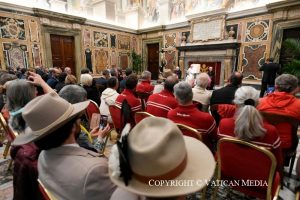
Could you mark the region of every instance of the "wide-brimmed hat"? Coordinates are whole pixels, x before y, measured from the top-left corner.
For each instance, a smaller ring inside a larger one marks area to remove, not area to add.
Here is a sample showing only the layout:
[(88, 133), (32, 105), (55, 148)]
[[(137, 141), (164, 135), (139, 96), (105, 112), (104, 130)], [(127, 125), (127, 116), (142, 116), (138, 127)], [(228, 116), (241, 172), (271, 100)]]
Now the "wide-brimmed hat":
[(14, 140), (13, 145), (20, 145), (32, 142), (40, 139), (46, 136), (52, 132), (56, 130), (78, 115), (84, 110), (85, 110), (89, 103), (89, 101), (87, 101), (75, 104), (71, 104), (62, 98), (58, 96), (58, 94), (54, 92), (50, 93), (36, 97), (25, 106), (22, 112), (22, 115), (28, 127), (25, 130), (25, 134), (21, 134)]
[(128, 139), (128, 162), (131, 167), (132, 175), (131, 179), (126, 186), (121, 176), (114, 165), (119, 157), (116, 154), (116, 148), (114, 147), (109, 159), (109, 172), (112, 182), (118, 186), (130, 192), (140, 195), (150, 197), (170, 197), (179, 196), (196, 192), (200, 190), (207, 184), (214, 174), (215, 166), (215, 161), (212, 153), (203, 143), (191, 137), (183, 136), (181, 132), (173, 122), (165, 118), (153, 117), (148, 117), (137, 124), (129, 134)]

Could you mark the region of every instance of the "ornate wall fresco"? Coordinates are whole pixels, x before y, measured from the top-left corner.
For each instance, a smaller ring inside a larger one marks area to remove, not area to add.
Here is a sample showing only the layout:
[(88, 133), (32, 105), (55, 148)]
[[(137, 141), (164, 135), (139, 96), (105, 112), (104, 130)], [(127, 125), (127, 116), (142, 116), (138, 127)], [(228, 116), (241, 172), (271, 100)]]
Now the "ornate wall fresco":
[(129, 68), (129, 53), (127, 53), (121, 52), (119, 56), (120, 60), (119, 58), (119, 65), (121, 68), (121, 69), (125, 70), (128, 66)]
[(98, 73), (99, 75), (100, 72), (108, 67), (108, 52), (103, 50), (103, 49), (98, 50), (97, 48), (95, 51), (95, 63), (94, 61), (95, 65), (96, 73)]
[(176, 68), (173, 66), (176, 66), (176, 54), (175, 56), (176, 51), (172, 51), (173, 50), (169, 51), (166, 51), (165, 54), (165, 58), (167, 62), (166, 68), (172, 69)]
[(3, 49), (4, 61), (6, 64), (6, 66), (8, 66), (16, 68), (28, 68), (28, 50), (26, 45), (20, 45), (17, 43), (3, 43)]
[(243, 58), (243, 62), (242, 60), (243, 66), (242, 65), (243, 70), (243, 74), (245, 78), (250, 78), (251, 75), (253, 79), (254, 78), (257, 79), (257, 78), (261, 78), (261, 72), (258, 71), (259, 67), (261, 67), (264, 62), (265, 62), (266, 54), (266, 45), (252, 45), (250, 46), (246, 46), (244, 47)]
[(39, 36), (40, 38), (39, 27), (38, 22), (35, 20), (32, 19), (28, 21), (29, 23), (30, 38), (32, 42), (38, 42), (40, 41)]
[(146, 14), (145, 15), (145, 19), (146, 21), (154, 23), (158, 21), (159, 17), (159, 7), (158, 0), (147, 0), (146, 3), (146, 8), (144, 10)]
[(184, 17), (185, 13), (185, 1), (183, 0), (170, 0), (169, 3), (169, 18), (172, 22), (172, 20), (176, 20), (176, 19)]
[(123, 35), (118, 35), (118, 49), (123, 50), (130, 50), (130, 45), (131, 41), (129, 36)]
[(91, 44), (91, 34), (89, 29), (84, 29), (83, 32), (83, 42), (84, 46), (90, 46)]
[(108, 35), (107, 33), (99, 32), (94, 31), (94, 46), (97, 47), (108, 47)]
[(116, 48), (116, 35), (114, 34), (110, 34), (110, 44), (111, 48)]
[(247, 23), (246, 38), (245, 42), (257, 42), (261, 41), (266, 40), (268, 39), (269, 25), (269, 20), (264, 20), (262, 21), (249, 22)]
[(164, 48), (175, 47), (176, 45), (176, 33), (168, 33), (170, 34), (165, 34), (164, 41)]
[(41, 51), (40, 45), (35, 44), (33, 45), (32, 46), (32, 54), (34, 66), (42, 66), (42, 62)]
[(11, 18), (5, 17), (0, 17), (0, 29), (1, 29), (0, 33), (0, 37), (3, 38), (13, 39), (26, 40), (25, 27), (25, 25), (24, 20)]

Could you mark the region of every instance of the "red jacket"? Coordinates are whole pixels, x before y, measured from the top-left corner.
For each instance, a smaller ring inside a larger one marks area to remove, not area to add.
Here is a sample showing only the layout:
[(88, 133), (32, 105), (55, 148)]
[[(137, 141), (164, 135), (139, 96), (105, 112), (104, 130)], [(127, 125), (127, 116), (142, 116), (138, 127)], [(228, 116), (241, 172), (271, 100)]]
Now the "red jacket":
[(167, 118), (168, 112), (172, 109), (176, 108), (178, 105), (178, 104), (173, 94), (167, 90), (163, 89), (160, 93), (153, 94), (148, 98), (146, 112), (147, 112), (158, 117), (162, 117)]
[(126, 99), (131, 108), (131, 112), (132, 111), (134, 115), (135, 113), (136, 112), (141, 111), (141, 104), (140, 99), (139, 99), (135, 96), (131, 90), (125, 89), (117, 98), (115, 104), (121, 107), (124, 100)]
[(284, 92), (275, 92), (261, 99), (257, 108), (259, 111), (272, 113), (290, 116), (300, 120), (300, 100), (288, 93)]
[(199, 111), (196, 107), (196, 105), (191, 105), (185, 106), (179, 105), (178, 107), (168, 112), (168, 118), (176, 123), (180, 123), (191, 127), (198, 130), (198, 131), (202, 133), (203, 138), (203, 142), (207, 145), (212, 149), (212, 145), (213, 141), (216, 137), (217, 132), (216, 125), (214, 118), (209, 114), (204, 112)]
[(137, 92), (150, 93), (152, 93), (154, 89), (154, 87), (155, 86), (151, 85), (151, 82), (147, 80), (143, 80), (137, 85), (136, 90)]
[[(265, 137), (255, 138), (251, 141), (251, 143), (264, 147), (273, 152), (274, 156), (276, 157), (278, 166), (276, 167), (281, 170), (280, 166), (281, 168), (283, 161), (281, 147), (281, 141), (278, 133), (275, 127), (271, 125), (266, 122), (264, 122), (263, 126), (266, 130)], [(236, 137), (234, 133), (235, 123), (235, 122), (234, 118), (225, 118), (220, 121), (218, 135), (219, 138), (231, 136), (229, 137)]]

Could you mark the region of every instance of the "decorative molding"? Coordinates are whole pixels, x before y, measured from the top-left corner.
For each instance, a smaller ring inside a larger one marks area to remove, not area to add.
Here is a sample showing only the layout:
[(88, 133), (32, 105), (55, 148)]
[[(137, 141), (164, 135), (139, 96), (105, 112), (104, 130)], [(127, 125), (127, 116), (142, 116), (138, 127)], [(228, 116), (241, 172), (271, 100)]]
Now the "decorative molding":
[(132, 29), (119, 26), (111, 24), (101, 22), (93, 20), (88, 19), (85, 21), (85, 25), (89, 25), (94, 26), (98, 28), (104, 28), (117, 31), (123, 30), (121, 31), (129, 33), (137, 34), (137, 30)]
[(286, 1), (282, 1), (271, 3), (266, 5), (267, 10), (272, 12), (280, 10), (284, 10), (288, 8), (293, 8), (297, 6), (300, 6), (300, 1), (298, 0), (290, 0)]
[(229, 20), (241, 18), (253, 16), (255, 16), (268, 13), (268, 10), (266, 6), (260, 6), (262, 7), (258, 7), (244, 10), (228, 13), (227, 12), (227, 16), (226, 19)]

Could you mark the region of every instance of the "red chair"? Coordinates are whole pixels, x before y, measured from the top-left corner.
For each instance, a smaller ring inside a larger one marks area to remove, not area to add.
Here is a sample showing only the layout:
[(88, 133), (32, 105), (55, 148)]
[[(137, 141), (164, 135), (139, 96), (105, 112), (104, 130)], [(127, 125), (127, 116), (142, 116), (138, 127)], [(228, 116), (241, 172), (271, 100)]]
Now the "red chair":
[(37, 179), (40, 192), (41, 192), (44, 198), (44, 200), (57, 200), (45, 187), (42, 182), (38, 179)]
[(110, 105), (109, 108), (109, 112), (110, 112), (114, 127), (118, 134), (120, 134), (120, 131), (122, 127), (121, 109), (122, 108), (116, 105)]
[(200, 132), (193, 128), (183, 124), (176, 123), (177, 127), (180, 129), (183, 134), (183, 135), (195, 138), (196, 139), (202, 141), (202, 134)]
[(135, 115), (135, 123), (138, 124), (139, 122), (145, 118), (149, 117), (153, 117), (155, 116), (147, 112), (136, 112)]
[(89, 124), (90, 125), (92, 117), (93, 114), (95, 113), (100, 114), (100, 111), (98, 106), (97, 103), (91, 100), (90, 101), (90, 102), (88, 106), (85, 111), (86, 112), (86, 116), (88, 120)]
[[(278, 172), (276, 172), (276, 159), (272, 153), (268, 150), (262, 147), (243, 141), (233, 138), (223, 138), (219, 140), (217, 147), (218, 168), (217, 175), (217, 180), (225, 180), (229, 183), (232, 183), (232, 188), (252, 197), (270, 200), (277, 196), (280, 188), (280, 176)], [(215, 189), (214, 197), (216, 197), (218, 186)]]
[(278, 131), (279, 135), (281, 139), (281, 149), (282, 149), (285, 162), (288, 163), (291, 159), (289, 173), (289, 177), (291, 177), (291, 175), (293, 168), (296, 156), (296, 152), (299, 141), (297, 133), (298, 132), (299, 120), (289, 116), (270, 113), (265, 112), (261, 112), (265, 120), (266, 120), (271, 124), (275, 126)]

